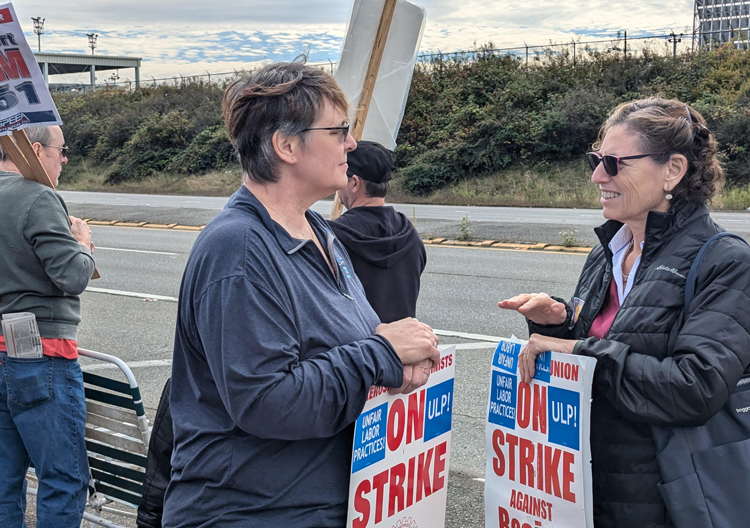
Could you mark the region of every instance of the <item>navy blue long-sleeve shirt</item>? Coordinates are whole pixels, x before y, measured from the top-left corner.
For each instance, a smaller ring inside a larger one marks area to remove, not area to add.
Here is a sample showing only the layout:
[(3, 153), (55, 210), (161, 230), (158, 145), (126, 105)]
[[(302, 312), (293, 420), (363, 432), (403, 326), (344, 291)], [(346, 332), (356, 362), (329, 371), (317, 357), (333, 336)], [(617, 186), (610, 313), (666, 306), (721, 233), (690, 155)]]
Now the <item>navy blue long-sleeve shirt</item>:
[(181, 526), (340, 527), (345, 525), (353, 431), (352, 425), (363, 408), (370, 385), (401, 386), (403, 371), (402, 363), (386, 339), (373, 333), (379, 321), (366, 299), (346, 252), (320, 216), (308, 210), (307, 217), (334, 265), (333, 273), (313, 241), (295, 239), (272, 220), (258, 200), (243, 186), (195, 241), (183, 278), (178, 309), (170, 401), (175, 437), (172, 479), (166, 492), (163, 527)]

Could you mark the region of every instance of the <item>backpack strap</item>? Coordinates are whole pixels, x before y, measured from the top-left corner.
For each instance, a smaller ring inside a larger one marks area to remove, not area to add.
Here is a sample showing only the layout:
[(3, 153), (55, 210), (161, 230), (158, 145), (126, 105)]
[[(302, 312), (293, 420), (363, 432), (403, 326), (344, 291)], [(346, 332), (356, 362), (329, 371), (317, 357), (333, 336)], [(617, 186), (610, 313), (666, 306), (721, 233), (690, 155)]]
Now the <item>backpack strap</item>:
[(698, 271), (705, 254), (709, 247), (714, 241), (727, 236), (735, 238), (748, 245), (744, 238), (736, 234), (729, 232), (721, 232), (712, 236), (702, 247), (699, 251), (691, 266), (687, 277), (685, 289), (684, 310), (685, 318), (687, 315), (689, 306), (694, 297), (697, 280)]

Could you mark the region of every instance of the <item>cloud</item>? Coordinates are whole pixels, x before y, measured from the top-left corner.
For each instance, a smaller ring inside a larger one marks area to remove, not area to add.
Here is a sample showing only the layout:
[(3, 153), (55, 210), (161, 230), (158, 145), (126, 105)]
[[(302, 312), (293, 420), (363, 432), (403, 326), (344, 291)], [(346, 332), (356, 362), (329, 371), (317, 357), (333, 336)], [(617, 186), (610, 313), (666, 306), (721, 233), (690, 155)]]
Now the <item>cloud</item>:
[[(86, 33), (99, 33), (97, 54), (142, 57), (142, 78), (203, 74), (253, 67), (261, 61), (291, 59), (306, 51), (311, 62), (324, 63), (337, 60), (351, 8), (349, 0), (224, 0), (219, 4), (195, 0), (164, 0), (145, 2), (118, 0), (70, 0), (54, 2), (47, 0), (22, 0), (15, 7), (34, 49), (36, 40), (29, 17), (42, 15), (47, 18), (41, 46), (45, 52), (89, 53)], [(427, 21), (421, 48), (422, 53), (468, 49), (489, 42), (500, 48), (570, 41), (574, 38), (613, 38), (618, 31), (627, 30), (630, 37), (666, 32), (670, 29), (680, 32), (692, 26), (693, 0), (678, 0), (661, 4), (640, 0), (616, 3), (606, 0), (461, 0), (417, 0), (427, 11)]]

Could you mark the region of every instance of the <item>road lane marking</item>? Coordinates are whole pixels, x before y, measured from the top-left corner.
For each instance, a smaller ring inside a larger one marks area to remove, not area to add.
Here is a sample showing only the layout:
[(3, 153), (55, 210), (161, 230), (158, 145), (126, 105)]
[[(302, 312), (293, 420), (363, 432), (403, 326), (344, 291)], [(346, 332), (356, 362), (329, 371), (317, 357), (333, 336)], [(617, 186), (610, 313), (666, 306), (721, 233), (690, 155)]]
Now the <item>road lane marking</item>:
[(464, 343), (452, 345), (448, 344), (443, 345), (439, 345), (439, 349), (442, 350), (452, 346), (456, 346), (456, 350), (468, 350), (489, 349), (493, 350), (497, 347), (497, 343), (486, 342), (488, 343), (480, 342), (482, 343)]
[[(127, 363), (128, 367), (132, 369), (136, 368), (157, 367), (172, 366), (172, 359), (163, 359), (161, 360), (151, 360), (139, 361)], [(114, 364), (93, 364), (91, 365), (82, 365), (82, 370), (89, 372), (93, 371), (114, 369), (119, 370), (118, 366)]]
[(145, 299), (150, 299), (171, 302), (178, 302), (178, 298), (174, 297), (160, 295), (147, 293), (132, 292), (119, 290), (101, 288), (91, 287), (87, 287), (86, 290), (88, 292), (122, 296)]
[(179, 256), (178, 253), (165, 252), (155, 251), (142, 250), (119, 248), (114, 248), (97, 246), (95, 249), (98, 250), (108, 250), (115, 251), (132, 252), (150, 254), (156, 254), (172, 256)]
[(434, 333), (439, 336), (450, 337), (454, 337), (473, 340), (482, 341), (493, 343), (497, 343), (504, 338), (499, 337), (477, 334), (466, 333), (446, 330), (439, 330), (433, 329)]

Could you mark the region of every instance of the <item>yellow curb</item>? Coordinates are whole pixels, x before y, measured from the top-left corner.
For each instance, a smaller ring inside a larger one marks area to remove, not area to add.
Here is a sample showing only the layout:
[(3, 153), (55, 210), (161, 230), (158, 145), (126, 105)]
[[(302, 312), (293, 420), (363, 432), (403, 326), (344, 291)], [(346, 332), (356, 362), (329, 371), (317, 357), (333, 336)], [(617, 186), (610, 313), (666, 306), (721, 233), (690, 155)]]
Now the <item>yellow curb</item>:
[(170, 229), (178, 225), (176, 223), (166, 224), (162, 224), (148, 223), (141, 226), (146, 228), (165, 229)]
[(495, 240), (486, 240), (480, 243), (479, 244), (479, 245), (485, 247), (489, 247), (498, 242)]
[(113, 225), (117, 222), (115, 221), (103, 221), (91, 220), (86, 222), (90, 225), (94, 225), (109, 226)]
[(500, 248), (505, 248), (521, 250), (528, 250), (531, 246), (527, 244), (517, 244), (497, 242), (491, 245), (491, 247)]
[(175, 225), (172, 229), (176, 230), (197, 231), (201, 231), (205, 226), (206, 225), (200, 226), (191, 226)]
[(548, 244), (544, 243), (540, 243), (532, 245), (528, 248), (531, 250), (541, 250), (548, 246)]
[(144, 226), (147, 222), (117, 222), (112, 225), (114, 225), (120, 227), (140, 227)]
[(445, 242), (446, 240), (446, 238), (438, 238), (431, 240), (431, 242), (429, 243), (436, 244), (441, 244)]
[(469, 246), (474, 245), (470, 242), (466, 241), (461, 241), (455, 240), (457, 241), (453, 241), (453, 245), (460, 246)]

